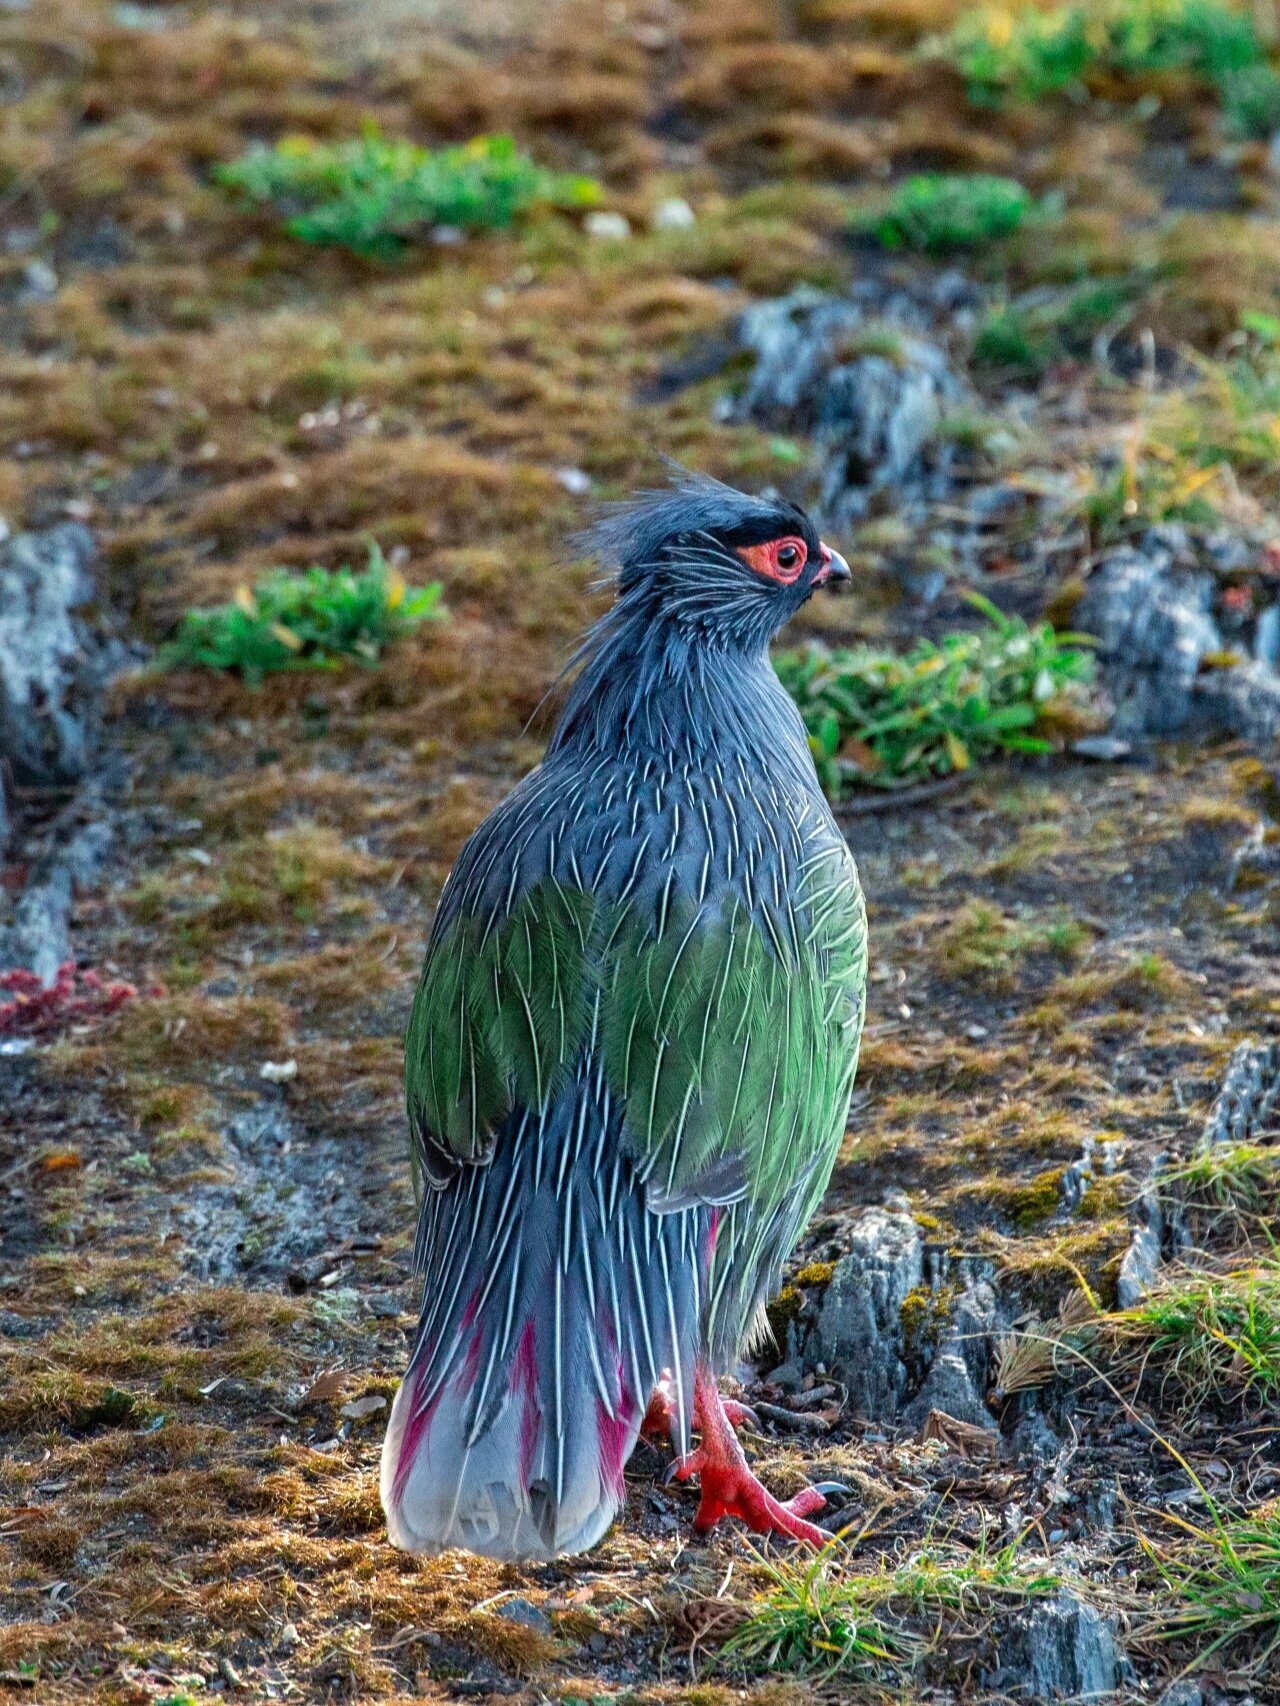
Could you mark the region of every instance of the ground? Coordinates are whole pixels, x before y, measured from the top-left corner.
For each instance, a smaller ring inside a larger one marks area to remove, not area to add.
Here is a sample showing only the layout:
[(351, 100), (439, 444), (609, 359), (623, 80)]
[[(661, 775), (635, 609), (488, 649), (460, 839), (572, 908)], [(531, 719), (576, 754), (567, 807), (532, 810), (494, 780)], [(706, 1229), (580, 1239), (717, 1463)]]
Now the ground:
[[(975, 109), (958, 78), (913, 57), (917, 39), (959, 15), (947, 0), (541, 6), (188, 4), (0, 3), (0, 511), (14, 528), (80, 517), (100, 540), (108, 599), (133, 636), (156, 644), (186, 608), (228, 597), (270, 565), (359, 561), (373, 536), (413, 583), (442, 580), (451, 618), (402, 640), (381, 666), (268, 681), (138, 672), (114, 687), (109, 742), (132, 766), (106, 883), (77, 903), (76, 953), (142, 991), (117, 1016), (0, 1063), (0, 1683), (46, 1702), (414, 1697), (770, 1703), (982, 1693), (993, 1623), (984, 1603), (909, 1664), (803, 1677), (716, 1655), (769, 1573), (761, 1551), (732, 1529), (692, 1540), (693, 1493), (663, 1486), (657, 1447), (633, 1459), (625, 1518), (589, 1559), (533, 1569), (401, 1556), (386, 1543), (376, 1489), (382, 1424), (413, 1335), (412, 1198), (400, 1097), (401, 1037), (435, 897), (464, 836), (538, 755), (546, 724), (534, 715), (600, 594), (564, 542), (585, 515), (573, 468), (604, 498), (656, 479), (661, 451), (740, 483), (806, 489), (794, 442), (712, 418), (724, 378), (669, 378), (752, 297), (846, 279), (861, 263), (844, 234), (851, 200), (919, 167), (1012, 171), (1068, 197), (1067, 223), (1005, 256), (1023, 283), (1100, 255), (1144, 273), (1160, 344), (1216, 350), (1246, 308), (1280, 303), (1280, 228), (1252, 221), (1271, 193), (1263, 146), (1235, 150), (1225, 193), (1203, 104), (1167, 86), (1168, 135), (1142, 131), (1120, 103)], [(793, 1265), (799, 1295), (822, 1285), (850, 1212), (904, 1190), (936, 1263), (982, 1263), (1045, 1321), (1079, 1285), (1111, 1311), (1133, 1204), (1157, 1154), (1190, 1150), (1236, 1043), (1280, 1031), (1276, 887), (1231, 888), (1233, 853), (1277, 821), (1275, 750), (1166, 743), (1121, 769), (1070, 758), (991, 765), (945, 796), (846, 818), (871, 909), (872, 991), (854, 1111), (827, 1205)], [(1187, 1457), (1237, 1511), (1280, 1487), (1275, 1426), (1237, 1390), (1149, 1392), (1123, 1357), (1074, 1391), (1068, 1494), (1043, 1463), (974, 1461), (963, 1444), (873, 1428), (849, 1413), (752, 1442), (755, 1465), (784, 1494), (806, 1477), (848, 1482), (830, 1517), (853, 1528), (852, 1569), (984, 1534), (1096, 1581), (1148, 1699), (1196, 1653), (1149, 1626), (1161, 1582), (1150, 1551), (1177, 1542)], [(629, 242), (592, 241), (562, 220), (374, 264), (302, 245), (216, 189), (209, 168), (261, 136), (349, 136), (367, 119), (432, 142), (510, 128), (547, 163), (593, 172), (635, 229)], [(1072, 468), (1084, 437), (1136, 418), (1127, 379), (1088, 393), (1067, 364), (1040, 397), (1041, 459)], [(865, 589), (806, 618), (833, 637), (902, 637), (919, 617), (895, 601), (867, 545)], [(1091, 1139), (1109, 1164), (1076, 1212), (1058, 1183)], [(1103, 1475), (1118, 1480), (1121, 1513), (1102, 1538), (1084, 1494)], [(649, 231), (651, 210), (676, 193), (698, 210), (692, 229)], [(1209, 1662), (1216, 1687), (1251, 1670), (1262, 1639)], [(1008, 1434), (1022, 1399), (992, 1399)]]

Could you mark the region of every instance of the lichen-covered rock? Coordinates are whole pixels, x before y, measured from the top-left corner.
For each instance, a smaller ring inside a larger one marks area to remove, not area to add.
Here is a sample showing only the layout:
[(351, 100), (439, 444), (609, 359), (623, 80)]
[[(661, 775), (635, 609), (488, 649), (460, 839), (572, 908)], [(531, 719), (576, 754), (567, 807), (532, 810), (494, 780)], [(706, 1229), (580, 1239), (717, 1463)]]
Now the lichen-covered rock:
[(1115, 706), (1113, 730), (1120, 735), (1168, 736), (1185, 732), (1223, 732), (1258, 739), (1270, 739), (1280, 732), (1280, 675), (1264, 661), (1254, 660), (1220, 668), (1203, 668), (1206, 660), (1228, 649), (1213, 612), (1216, 583), (1211, 575), (1182, 567), (1158, 535), (1152, 535), (1139, 548), (1123, 547), (1105, 556), (1092, 577), (1075, 617), (1078, 626), (1098, 639), (1100, 657)]
[(803, 1350), (807, 1364), (821, 1362), (848, 1387), (850, 1411), (861, 1417), (878, 1420), (894, 1416), (907, 1384), (907, 1370), (903, 1357), (902, 1306), (908, 1295), (921, 1284), (923, 1248), (919, 1228), (908, 1214), (872, 1208), (855, 1224), (848, 1252), (836, 1263)]
[(922, 1386), (903, 1410), (902, 1421), (913, 1428), (922, 1424), (933, 1409), (941, 1411), (958, 1421), (994, 1430), (995, 1423), (982, 1397), (989, 1382), (990, 1345), (998, 1327), (997, 1302), (993, 1288), (983, 1279), (969, 1284), (954, 1298), (947, 1325)]
[(1066, 1589), (1052, 1600), (1039, 1606), (1001, 1642), (999, 1671), (987, 1681), (1008, 1691), (1016, 1698), (1062, 1700), (1103, 1699), (1112, 1693), (1131, 1668), (1117, 1648), (1114, 1622)]

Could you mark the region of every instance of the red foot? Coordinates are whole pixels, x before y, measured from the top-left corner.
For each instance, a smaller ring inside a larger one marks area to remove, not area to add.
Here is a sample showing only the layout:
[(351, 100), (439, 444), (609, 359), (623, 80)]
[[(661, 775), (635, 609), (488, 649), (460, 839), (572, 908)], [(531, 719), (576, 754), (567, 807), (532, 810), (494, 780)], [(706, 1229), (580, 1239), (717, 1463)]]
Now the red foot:
[(825, 1506), (825, 1496), (814, 1488), (806, 1488), (786, 1502), (775, 1499), (752, 1473), (732, 1429), (726, 1401), (721, 1399), (710, 1371), (699, 1366), (695, 1375), (694, 1422), (702, 1434), (700, 1446), (674, 1466), (673, 1478), (683, 1483), (696, 1473), (700, 1477), (701, 1499), (694, 1521), (695, 1532), (705, 1532), (725, 1516), (736, 1516), (756, 1532), (783, 1534), (821, 1549), (832, 1536), (804, 1518)]
[[(642, 1436), (658, 1440), (670, 1439), (674, 1436), (676, 1415), (669, 1385), (664, 1381), (655, 1391), (650, 1400), (641, 1428)], [(732, 1428), (741, 1429), (748, 1426), (757, 1432), (763, 1432), (758, 1415), (750, 1406), (733, 1399), (720, 1397), (719, 1401), (724, 1416)], [(695, 1425), (702, 1425), (697, 1420), (697, 1412), (695, 1399)]]

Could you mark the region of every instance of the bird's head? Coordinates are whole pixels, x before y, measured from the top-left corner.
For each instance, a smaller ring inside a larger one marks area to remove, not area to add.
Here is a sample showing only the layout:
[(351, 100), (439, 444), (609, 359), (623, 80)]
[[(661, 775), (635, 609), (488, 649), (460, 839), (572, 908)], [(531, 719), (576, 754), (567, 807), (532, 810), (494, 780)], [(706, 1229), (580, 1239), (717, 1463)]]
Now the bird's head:
[(800, 507), (782, 498), (750, 496), (712, 479), (677, 470), (668, 489), (646, 492), (608, 512), (584, 538), (588, 549), (616, 571), (620, 602), (642, 610), (650, 624), (674, 627), (683, 637), (749, 649), (763, 647), (822, 584), (851, 579), (845, 559), (822, 542), (812, 521)]

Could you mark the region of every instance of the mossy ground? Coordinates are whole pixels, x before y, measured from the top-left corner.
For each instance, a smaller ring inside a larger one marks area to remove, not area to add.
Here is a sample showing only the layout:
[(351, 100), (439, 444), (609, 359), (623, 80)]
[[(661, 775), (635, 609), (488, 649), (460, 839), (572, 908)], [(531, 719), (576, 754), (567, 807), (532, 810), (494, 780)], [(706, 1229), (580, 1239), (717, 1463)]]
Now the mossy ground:
[[(400, 1038), (433, 902), (462, 839), (540, 751), (534, 713), (597, 596), (562, 547), (583, 512), (557, 471), (583, 469), (602, 498), (654, 480), (659, 450), (739, 481), (805, 490), (793, 444), (711, 419), (719, 381), (671, 389), (660, 377), (751, 296), (848, 276), (847, 217), (887, 175), (936, 168), (1008, 172), (1067, 195), (1066, 218), (1005, 259), (1023, 282), (1074, 278), (1082, 266), (1142, 276), (1162, 344), (1233, 334), (1241, 308), (1280, 309), (1280, 227), (1249, 216), (1268, 196), (1263, 148), (1237, 148), (1230, 203), (1165, 219), (1170, 142), (1116, 106), (971, 110), (958, 79), (913, 59), (914, 40), (958, 15), (950, 0), (476, 9), (225, 4), (115, 8), (100, 0), (1, 11), (0, 510), (14, 526), (83, 515), (100, 535), (111, 596), (142, 636), (160, 639), (184, 609), (227, 597), (271, 565), (357, 561), (370, 533), (416, 583), (440, 578), (453, 620), (407, 637), (381, 667), (268, 682), (148, 677), (116, 689), (113, 731), (136, 765), (130, 805), (150, 826), (76, 917), (80, 953), (169, 990), (101, 1029), (1, 1065), (0, 1671), (37, 1676), (40, 1700), (140, 1703), (214, 1687), (230, 1698), (506, 1697), (771, 1706), (807, 1697), (798, 1680), (699, 1681), (720, 1595), (747, 1597), (763, 1581), (741, 1534), (691, 1542), (691, 1499), (656, 1485), (657, 1453), (636, 1454), (626, 1519), (589, 1560), (536, 1570), (400, 1556), (384, 1540), (375, 1485), (382, 1412), (343, 1419), (343, 1402), (392, 1392), (412, 1335), (411, 1200), (399, 1098)], [(1275, 756), (1172, 748), (1129, 770), (1038, 762), (992, 769), (933, 806), (851, 819), (875, 944), (867, 1038), (850, 1139), (832, 1184), (835, 1211), (904, 1188), (937, 1246), (991, 1259), (1045, 1319), (1081, 1274), (1108, 1303), (1133, 1197), (1153, 1156), (1196, 1132), (1234, 1042), (1280, 1026), (1276, 885), (1228, 889), (1232, 849), (1276, 816)], [(596, 173), (637, 230), (628, 243), (590, 242), (567, 220), (379, 266), (300, 246), (211, 187), (209, 167), (285, 130), (347, 136), (366, 118), (435, 141), (510, 128), (548, 164)], [(1040, 1470), (967, 1467), (941, 1442), (866, 1440), (849, 1424), (755, 1454), (779, 1491), (829, 1472), (855, 1489), (838, 1521), (873, 1522), (859, 1549), (872, 1557), (941, 1526), (962, 1540), (1021, 1501), (1044, 1549), (1089, 1548), (1084, 1512), (1045, 1522)], [(332, 1213), (333, 1242), (311, 1272), (274, 1260), (293, 1185), (243, 1173), (230, 1125), (266, 1099), (325, 1168), (305, 1185)], [(1038, 419), (1036, 455), (1069, 469), (1137, 407), (1122, 385), (1089, 395), (1065, 368)], [(1176, 1466), (1090, 1386), (1073, 1477), (1111, 1473), (1141, 1498)], [(905, 621), (867, 552), (863, 596), (811, 611), (809, 627), (845, 638), (882, 638)], [(1177, 148), (1193, 163), (1215, 137), (1211, 108), (1172, 90)], [(1222, 1414), (1174, 1419), (1184, 1451), (1237, 1461)], [(1073, 1212), (1058, 1187), (1089, 1138), (1106, 1164)], [(648, 214), (674, 192), (699, 210), (692, 230), (649, 231)], [(241, 1248), (204, 1278), (210, 1226), (240, 1217)], [(542, 1607), (550, 1633), (495, 1615), (514, 1593)], [(802, 1285), (834, 1254), (818, 1229), (795, 1263)], [(935, 1674), (966, 1687), (976, 1652), (962, 1643)], [(264, 1088), (260, 1066), (290, 1060), (297, 1077)], [(33, 258), (57, 273), (53, 297), (30, 285)], [(1141, 1563), (1118, 1542), (1100, 1575)]]

